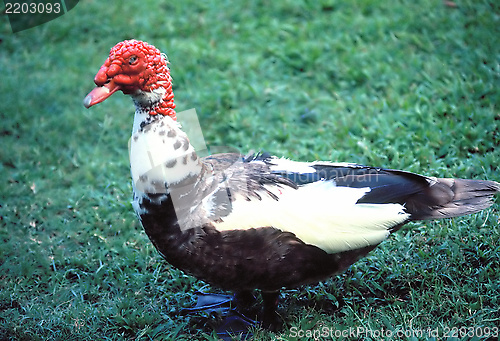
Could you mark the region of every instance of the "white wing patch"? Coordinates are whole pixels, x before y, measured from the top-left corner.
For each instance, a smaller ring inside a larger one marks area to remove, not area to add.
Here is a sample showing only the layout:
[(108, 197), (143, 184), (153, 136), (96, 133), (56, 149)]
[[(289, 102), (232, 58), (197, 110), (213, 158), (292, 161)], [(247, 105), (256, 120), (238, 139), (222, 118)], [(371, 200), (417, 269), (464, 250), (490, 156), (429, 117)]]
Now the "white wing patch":
[(317, 165), (324, 166), (350, 167), (357, 166), (356, 164), (343, 162), (339, 163), (329, 162), (323, 161), (309, 162), (305, 162), (295, 161), (284, 158), (279, 158), (273, 157), (270, 162), (273, 164), (270, 167), (271, 171), (275, 172), (296, 173), (301, 173), (305, 174), (312, 173), (316, 173), (316, 169), (311, 166)]
[(291, 160), (284, 158), (277, 158), (273, 157), (271, 161), (272, 165), (270, 165), (271, 171), (278, 172), (285, 172), (310, 173), (314, 173), (317, 171), (313, 168), (312, 168), (310, 163), (306, 162), (300, 162)]
[(219, 230), (245, 229), (263, 227), (273, 227), (293, 233), (304, 242), (318, 247), (329, 253), (335, 253), (379, 244), (388, 237), (390, 228), (406, 221), (410, 216), (401, 204), (355, 204), (361, 197), (371, 190), (367, 188), (336, 187), (334, 181), (319, 181), (295, 189), (289, 188), (265, 187), (280, 197), (277, 201), (262, 193), (262, 200), (253, 199), (249, 202), (239, 197), (234, 200), (231, 213), (214, 226)]

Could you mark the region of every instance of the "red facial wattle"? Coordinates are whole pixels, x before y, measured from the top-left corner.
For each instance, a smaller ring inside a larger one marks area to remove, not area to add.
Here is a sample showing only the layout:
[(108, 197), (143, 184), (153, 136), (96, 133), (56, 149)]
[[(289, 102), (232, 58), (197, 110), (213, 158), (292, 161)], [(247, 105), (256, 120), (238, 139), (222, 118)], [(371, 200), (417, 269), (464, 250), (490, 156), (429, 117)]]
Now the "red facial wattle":
[(135, 40), (127, 40), (119, 43), (112, 48), (108, 57), (96, 75), (94, 81), (97, 86), (84, 98), (84, 106), (88, 108), (105, 100), (114, 93), (119, 90), (126, 94), (134, 96), (141, 92), (147, 93), (152, 92), (161, 88), (165, 89), (163, 98), (156, 104), (143, 109), (147, 110), (150, 115), (160, 115), (169, 116), (175, 120), (176, 115), (175, 110), (174, 95), (172, 89), (172, 83), (166, 59), (157, 48), (144, 42)]

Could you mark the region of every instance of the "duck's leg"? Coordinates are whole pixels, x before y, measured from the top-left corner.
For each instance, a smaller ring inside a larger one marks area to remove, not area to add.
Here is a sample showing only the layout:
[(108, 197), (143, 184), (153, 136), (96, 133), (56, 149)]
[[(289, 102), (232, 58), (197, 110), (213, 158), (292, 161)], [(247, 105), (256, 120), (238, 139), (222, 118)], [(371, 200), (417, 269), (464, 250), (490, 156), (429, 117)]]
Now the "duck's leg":
[[(194, 307), (182, 309), (181, 314), (190, 314), (202, 311), (210, 313), (215, 312), (226, 319), (217, 329), (219, 336), (225, 332), (237, 332), (255, 325), (256, 321), (249, 318), (246, 315), (250, 310), (255, 299), (251, 291), (240, 291), (233, 296), (198, 292), (197, 295), (197, 302)], [(279, 302), (279, 291), (262, 292), (263, 304), (263, 309), (261, 321), (263, 328), (273, 331), (279, 330), (282, 325), (282, 321), (276, 310)]]
[(279, 300), (280, 291), (276, 291), (272, 292), (262, 292), (263, 303), (264, 307), (263, 306), (262, 326), (266, 329), (273, 331), (279, 330), (282, 326), (282, 321), (280, 317), (277, 312), (277, 308)]
[(251, 291), (243, 291), (237, 293), (233, 296), (228, 295), (197, 292), (197, 302), (195, 306), (190, 308), (185, 308), (181, 310), (181, 314), (191, 314), (201, 312), (211, 314), (215, 313), (223, 319), (216, 328), (216, 331), (219, 337), (224, 340), (232, 340), (234, 335), (238, 335), (242, 341), (253, 336), (249, 329), (258, 323), (245, 315), (251, 308), (255, 299)]
[(251, 309), (255, 306), (256, 299), (252, 291), (242, 291), (234, 293), (233, 300), (231, 304), (232, 309), (236, 310), (241, 313), (251, 318), (255, 318), (255, 312)]
[(230, 304), (231, 309), (230, 309), (222, 322), (216, 329), (217, 335), (224, 340), (233, 340), (233, 336), (238, 335), (240, 340), (245, 340), (250, 338), (254, 335), (250, 332), (251, 328), (258, 324), (255, 320), (255, 311), (252, 311), (255, 301), (255, 297), (251, 291), (242, 291), (235, 293)]

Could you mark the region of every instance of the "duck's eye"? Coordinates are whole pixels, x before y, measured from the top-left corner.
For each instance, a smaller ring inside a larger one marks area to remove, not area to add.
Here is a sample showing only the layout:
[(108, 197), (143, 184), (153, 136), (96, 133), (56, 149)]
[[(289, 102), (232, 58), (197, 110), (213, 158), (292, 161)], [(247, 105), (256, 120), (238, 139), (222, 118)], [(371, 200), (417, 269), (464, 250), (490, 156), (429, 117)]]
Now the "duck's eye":
[(131, 56), (129, 59), (129, 64), (131, 65), (137, 62), (138, 59), (137, 56)]

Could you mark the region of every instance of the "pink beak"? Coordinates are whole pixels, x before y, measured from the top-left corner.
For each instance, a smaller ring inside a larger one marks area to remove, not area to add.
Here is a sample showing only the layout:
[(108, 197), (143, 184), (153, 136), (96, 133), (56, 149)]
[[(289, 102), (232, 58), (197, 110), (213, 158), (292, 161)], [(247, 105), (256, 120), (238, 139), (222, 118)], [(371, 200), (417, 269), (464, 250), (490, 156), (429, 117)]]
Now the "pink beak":
[(84, 98), (83, 103), (86, 108), (88, 108), (103, 101), (109, 97), (115, 92), (122, 88), (112, 80), (102, 86), (98, 86), (95, 88)]

